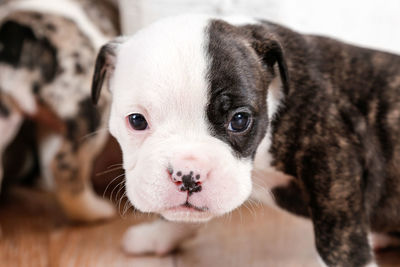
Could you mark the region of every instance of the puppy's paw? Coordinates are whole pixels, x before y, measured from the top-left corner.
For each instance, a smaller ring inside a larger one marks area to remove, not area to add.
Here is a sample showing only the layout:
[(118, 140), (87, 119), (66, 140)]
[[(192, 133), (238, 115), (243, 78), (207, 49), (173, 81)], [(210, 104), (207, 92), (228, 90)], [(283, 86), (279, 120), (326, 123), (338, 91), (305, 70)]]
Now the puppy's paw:
[(194, 235), (194, 234), (198, 226), (191, 224), (176, 223), (160, 220), (142, 224), (129, 228), (125, 234), (122, 244), (124, 250), (129, 254), (149, 254), (164, 255), (170, 253), (175, 249), (186, 239)]
[(106, 200), (96, 196), (96, 200), (93, 202), (91, 206), (88, 206), (88, 209), (86, 215), (83, 215), (81, 218), (88, 222), (93, 221), (107, 220), (113, 217), (117, 214), (115, 206), (110, 202)]
[(375, 251), (376, 251), (391, 247), (399, 247), (400, 245), (400, 240), (398, 237), (392, 236), (388, 234), (378, 233), (372, 233), (369, 237), (372, 243), (372, 246)]
[(60, 200), (63, 207), (68, 217), (73, 220), (80, 221), (89, 222), (93, 222), (108, 219), (116, 215), (116, 209), (112, 203), (97, 196), (93, 192), (86, 190), (80, 194), (76, 196), (66, 195), (59, 195)]

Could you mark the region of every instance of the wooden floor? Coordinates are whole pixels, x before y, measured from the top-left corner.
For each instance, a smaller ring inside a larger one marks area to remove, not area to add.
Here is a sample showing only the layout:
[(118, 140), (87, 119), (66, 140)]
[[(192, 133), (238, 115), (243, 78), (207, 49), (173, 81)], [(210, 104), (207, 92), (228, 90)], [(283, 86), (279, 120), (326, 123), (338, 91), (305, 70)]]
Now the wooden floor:
[[(151, 267), (160, 266), (164, 267), (175, 266), (237, 267), (248, 266), (318, 266), (313, 245), (311, 224), (307, 221), (267, 207), (248, 205), (236, 211), (230, 216), (217, 219), (205, 225), (196, 237), (184, 243), (180, 250), (171, 255), (163, 257), (148, 256), (138, 257), (128, 256), (123, 253), (120, 246), (120, 240), (125, 229), (131, 225), (154, 219), (148, 216), (131, 211), (129, 215), (125, 215), (106, 222), (89, 225), (70, 224), (63, 215), (53, 196), (47, 193), (21, 188), (14, 188), (2, 196), (0, 204), (0, 222), (2, 230), (0, 241), (0, 266), (147, 266)], [(400, 266), (400, 250), (391, 250), (379, 254), (378, 259), (381, 266)]]

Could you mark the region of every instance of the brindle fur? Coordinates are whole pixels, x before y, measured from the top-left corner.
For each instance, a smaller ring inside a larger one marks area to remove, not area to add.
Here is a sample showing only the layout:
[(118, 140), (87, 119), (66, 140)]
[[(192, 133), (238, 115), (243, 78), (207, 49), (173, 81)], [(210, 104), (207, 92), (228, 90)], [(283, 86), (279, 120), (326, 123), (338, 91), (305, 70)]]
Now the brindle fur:
[[(314, 227), (317, 251), (329, 266), (362, 266), (371, 261), (373, 256), (367, 238), (369, 231), (386, 232), (400, 231), (400, 99), (400, 56), (350, 45), (325, 37), (299, 34), (281, 26), (264, 21), (259, 25), (248, 25), (236, 27), (215, 19), (208, 28), (210, 39), (209, 52), (214, 61), (210, 69), (211, 105), (207, 114), (219, 137), (232, 145), (239, 157), (248, 157), (253, 154), (267, 129), (266, 106), (265, 99), (269, 81), (279, 73), (271, 66), (278, 62), (280, 75), (283, 79), (284, 102), (271, 122), (272, 145), (269, 151), (273, 157), (272, 167), (296, 178), (288, 186), (275, 188), (272, 191), (278, 205), (294, 213), (311, 217)], [(237, 106), (251, 105), (257, 121), (256, 125), (243, 135), (231, 138), (225, 134), (222, 126), (225, 120), (218, 112), (227, 114)], [(264, 63), (262, 68), (256, 68), (257, 63), (248, 54), (251, 46)], [(262, 44), (276, 42), (281, 48), (271, 52), (271, 47)]]

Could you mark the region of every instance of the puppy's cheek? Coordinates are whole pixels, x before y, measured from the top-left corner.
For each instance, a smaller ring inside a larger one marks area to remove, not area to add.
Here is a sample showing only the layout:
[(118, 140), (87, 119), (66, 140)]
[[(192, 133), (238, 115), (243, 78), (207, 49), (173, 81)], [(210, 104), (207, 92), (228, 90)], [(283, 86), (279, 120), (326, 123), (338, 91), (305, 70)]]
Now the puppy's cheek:
[(126, 174), (126, 190), (128, 198), (134, 207), (143, 212), (159, 212), (165, 209), (185, 202), (186, 200), (186, 193), (178, 191), (177, 187), (172, 183), (166, 175), (160, 175), (148, 173), (144, 176), (139, 173), (135, 174), (134, 172), (131, 174)]
[(236, 172), (229, 171), (223, 172), (216, 171), (203, 185), (202, 190), (200, 193), (193, 194), (190, 198), (190, 202), (194, 205), (200, 207), (207, 207), (209, 212), (216, 215), (221, 215), (231, 211), (240, 206), (243, 202), (247, 200), (251, 193), (252, 188), (251, 177), (251, 169), (250, 164), (244, 164), (240, 169), (235, 168)]

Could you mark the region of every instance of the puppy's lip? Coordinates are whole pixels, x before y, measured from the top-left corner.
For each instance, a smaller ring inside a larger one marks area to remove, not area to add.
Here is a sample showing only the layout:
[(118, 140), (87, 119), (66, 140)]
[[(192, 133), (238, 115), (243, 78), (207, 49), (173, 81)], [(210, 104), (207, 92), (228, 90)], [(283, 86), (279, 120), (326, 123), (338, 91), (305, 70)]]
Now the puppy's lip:
[(198, 207), (192, 204), (187, 201), (185, 203), (181, 205), (183, 207), (196, 210), (197, 211), (202, 211), (200, 212), (208, 211), (208, 208), (206, 207)]
[(185, 222), (204, 222), (208, 221), (216, 215), (211, 213), (207, 207), (198, 207), (193, 205), (188, 202), (183, 203), (183, 204), (164, 209), (165, 210), (159, 213), (166, 219), (170, 221)]
[(187, 201), (186, 202), (180, 205), (169, 208), (166, 210), (173, 211), (183, 211), (200, 212), (204, 212), (208, 211), (208, 208), (206, 207), (198, 207), (192, 204)]

